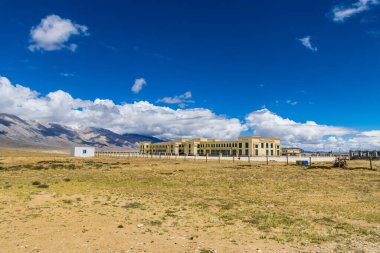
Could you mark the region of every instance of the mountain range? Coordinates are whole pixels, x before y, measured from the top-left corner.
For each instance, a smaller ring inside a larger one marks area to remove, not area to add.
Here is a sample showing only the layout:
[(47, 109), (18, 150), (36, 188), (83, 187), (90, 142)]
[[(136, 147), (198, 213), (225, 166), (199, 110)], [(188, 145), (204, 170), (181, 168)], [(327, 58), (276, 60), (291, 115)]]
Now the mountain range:
[(163, 140), (154, 137), (136, 134), (133, 133), (119, 134), (103, 128), (85, 127), (77, 129), (64, 125), (55, 123), (44, 123), (33, 120), (26, 120), (14, 115), (4, 113), (0, 113), (0, 147), (42, 147), (51, 148), (68, 148), (81, 145), (82, 146), (91, 146), (103, 149), (113, 149), (134, 150), (138, 149), (138, 142), (143, 141), (159, 142)]

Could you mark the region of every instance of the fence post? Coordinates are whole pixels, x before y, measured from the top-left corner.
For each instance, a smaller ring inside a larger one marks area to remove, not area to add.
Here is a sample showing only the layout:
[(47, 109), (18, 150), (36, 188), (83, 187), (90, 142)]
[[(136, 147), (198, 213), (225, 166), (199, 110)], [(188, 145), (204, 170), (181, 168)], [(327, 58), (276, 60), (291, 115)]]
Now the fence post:
[(312, 160), (310, 155), (309, 160), (309, 166), (311, 169), (312, 164)]
[(266, 156), (267, 164), (268, 166), (269, 162), (269, 158), (270, 157)]
[(218, 157), (219, 160), (219, 164), (221, 161), (221, 155), (219, 153), (219, 159)]
[(287, 165), (289, 165), (289, 154), (286, 155)]
[(233, 156), (233, 164), (235, 161), (235, 156)]
[(206, 164), (208, 161), (208, 154), (206, 154)]
[(248, 154), (248, 161), (250, 164), (250, 156)]
[(373, 169), (372, 164), (372, 157), (370, 155), (369, 159), (370, 163), (370, 169), (372, 170)]

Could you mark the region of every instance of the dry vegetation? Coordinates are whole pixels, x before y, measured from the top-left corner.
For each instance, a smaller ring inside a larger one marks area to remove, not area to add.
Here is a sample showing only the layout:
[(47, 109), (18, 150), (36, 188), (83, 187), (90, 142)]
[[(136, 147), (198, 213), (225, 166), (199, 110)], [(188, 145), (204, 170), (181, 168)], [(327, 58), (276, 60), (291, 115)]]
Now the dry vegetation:
[[(61, 155), (10, 150), (0, 150), (0, 252), (217, 252), (379, 252), (380, 243), (380, 171), (366, 169), (366, 162), (349, 162), (350, 169), (330, 169), (330, 164), (320, 164), (311, 169), (297, 166), (274, 163), (270, 164), (221, 162), (187, 161), (110, 158), (76, 159)], [(375, 166), (379, 167), (379, 162), (374, 162)]]

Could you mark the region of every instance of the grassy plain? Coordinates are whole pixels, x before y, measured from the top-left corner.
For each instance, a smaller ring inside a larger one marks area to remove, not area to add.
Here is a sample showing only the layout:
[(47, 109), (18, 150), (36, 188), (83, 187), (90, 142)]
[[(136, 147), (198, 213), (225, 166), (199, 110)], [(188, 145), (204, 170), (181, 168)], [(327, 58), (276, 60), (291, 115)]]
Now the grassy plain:
[[(51, 154), (31, 151), (0, 149), (0, 252), (243, 252), (380, 252), (380, 170), (368, 170), (364, 162), (349, 162), (350, 169), (330, 169), (331, 164), (317, 164), (312, 168), (274, 163), (269, 164), (234, 162), (209, 162), (201, 161), (133, 159), (123, 158), (99, 158), (83, 159), (71, 158), (56, 152)], [(374, 162), (374, 167), (379, 169), (379, 162)]]

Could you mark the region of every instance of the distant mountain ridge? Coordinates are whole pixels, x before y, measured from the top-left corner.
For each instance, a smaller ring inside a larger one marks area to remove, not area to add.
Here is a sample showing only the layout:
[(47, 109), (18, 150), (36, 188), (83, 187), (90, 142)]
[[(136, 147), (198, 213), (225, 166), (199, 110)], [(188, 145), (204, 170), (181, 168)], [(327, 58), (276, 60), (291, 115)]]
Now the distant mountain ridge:
[(161, 140), (155, 137), (129, 133), (123, 134), (118, 134), (107, 129), (90, 127), (78, 129), (71, 128), (71, 127), (55, 123), (43, 123), (32, 120), (26, 120), (14, 115), (4, 113), (0, 113), (0, 147), (40, 147), (63, 148), (67, 148), (80, 145), (91, 146), (102, 148), (122, 149), (133, 150), (139, 149), (138, 148), (137, 142), (143, 141), (160, 142)]
[(123, 136), (129, 139), (130, 139), (130, 141), (140, 142), (141, 141), (146, 141), (154, 143), (166, 141), (152, 136), (141, 135), (139, 134), (135, 134), (125, 133), (127, 134), (123, 134)]

